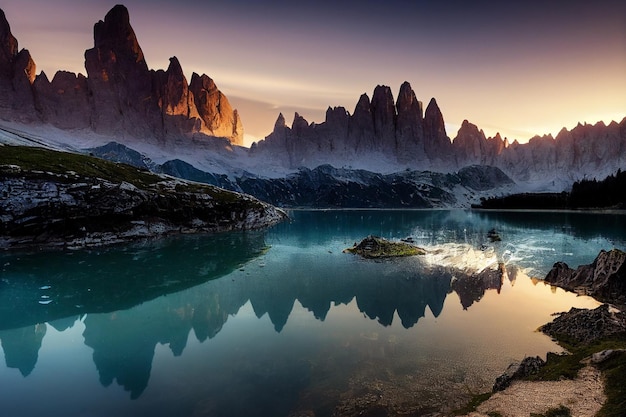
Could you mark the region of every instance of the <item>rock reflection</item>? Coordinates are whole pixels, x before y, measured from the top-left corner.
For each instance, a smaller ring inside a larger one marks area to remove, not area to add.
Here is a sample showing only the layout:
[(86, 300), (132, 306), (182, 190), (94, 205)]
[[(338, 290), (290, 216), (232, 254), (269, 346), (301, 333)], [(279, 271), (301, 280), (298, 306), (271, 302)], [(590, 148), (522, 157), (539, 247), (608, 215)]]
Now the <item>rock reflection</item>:
[(4, 351), (6, 366), (9, 368), (19, 369), (20, 373), (25, 377), (29, 375), (34, 369), (38, 359), (38, 353), (47, 329), (46, 324), (35, 324), (35, 325), (18, 329), (4, 330), (0, 331), (0, 343)]
[[(366, 316), (384, 326), (391, 326), (396, 315), (405, 329), (414, 326), (426, 313), (427, 307), (436, 318), (441, 312), (447, 295), (453, 291), (458, 294), (464, 308), (481, 299), (487, 289), (500, 287), (503, 274), (497, 271), (485, 270), (479, 274), (469, 275), (451, 268), (423, 265), (418, 268), (412, 259), (384, 263), (360, 263), (362, 268), (357, 273), (338, 276), (329, 271), (342, 268), (332, 262), (315, 270), (305, 267), (309, 274), (294, 274), (291, 268), (273, 270), (268, 266), (266, 274), (259, 277), (248, 276), (245, 268), (221, 279), (213, 280), (187, 290), (167, 295), (128, 309), (122, 309), (129, 301), (116, 292), (106, 295), (120, 301), (119, 310), (109, 299), (105, 309), (118, 310), (110, 313), (89, 313), (84, 320), (84, 343), (93, 350), (93, 357), (102, 385), (108, 386), (115, 381), (130, 393), (131, 398), (138, 398), (148, 385), (156, 344), (167, 345), (175, 356), (183, 355), (191, 330), (199, 342), (203, 342), (216, 336), (230, 317), (235, 315), (249, 301), (256, 316), (260, 318), (267, 315), (277, 332), (281, 332), (288, 321), (296, 300), (316, 318), (324, 322), (333, 304), (347, 304), (354, 300), (359, 310)], [(26, 377), (34, 368), (46, 324), (0, 332), (8, 367), (18, 367)], [(72, 326), (78, 315), (50, 322), (56, 329), (62, 331)], [(199, 264), (186, 264), (186, 271), (198, 275)], [(188, 282), (193, 280), (176, 275), (181, 281)], [(135, 278), (146, 282), (147, 277), (142, 275)], [(173, 278), (166, 269), (163, 275)], [(89, 305), (94, 310), (105, 308)], [(186, 252), (181, 249), (176, 255)]]
[(225, 275), (267, 250), (263, 233), (258, 232), (222, 234), (198, 237), (184, 237), (119, 247), (85, 251), (25, 254), (3, 258), (3, 275), (0, 284), (0, 329), (8, 329), (70, 317), (82, 314), (122, 310), (166, 294), (176, 292)]
[[(60, 332), (70, 328), (79, 317), (84, 317), (84, 343), (93, 350), (93, 358), (102, 384), (107, 387), (115, 381), (135, 398), (139, 398), (149, 384), (156, 345), (167, 345), (175, 357), (183, 354), (191, 332), (200, 343), (215, 338), (230, 318), (249, 302), (257, 318), (267, 316), (277, 332), (283, 332), (297, 301), (319, 321), (325, 321), (333, 305), (354, 303), (365, 316), (389, 327), (397, 318), (406, 329), (416, 325), (426, 314), (427, 307), (435, 318), (441, 315), (447, 295), (455, 291), (464, 309), (481, 300), (488, 289), (500, 290), (504, 279), (514, 280), (517, 271), (509, 266), (505, 270), (501, 252), (481, 250), (483, 231), (471, 233), (476, 242), (439, 245), (440, 253), (433, 249), (431, 259), (402, 259), (380, 262), (369, 262), (323, 249), (319, 254), (306, 245), (287, 245), (297, 250), (281, 250), (263, 255), (267, 247), (264, 233), (246, 233), (184, 238), (96, 251), (31, 255), (5, 262), (0, 301), (0, 336), (8, 367), (18, 368), (25, 377), (34, 369), (45, 332), (46, 322)], [(371, 221), (389, 221), (382, 215), (375, 214), (370, 217), (357, 217), (358, 228), (365, 228)], [(403, 218), (402, 227), (415, 231), (415, 222)], [(431, 223), (437, 218), (432, 215), (421, 219)], [(309, 246), (317, 241), (305, 234)], [(292, 229), (285, 239), (292, 239)], [(445, 216), (442, 221), (455, 221)], [(320, 235), (333, 235), (330, 230)]]

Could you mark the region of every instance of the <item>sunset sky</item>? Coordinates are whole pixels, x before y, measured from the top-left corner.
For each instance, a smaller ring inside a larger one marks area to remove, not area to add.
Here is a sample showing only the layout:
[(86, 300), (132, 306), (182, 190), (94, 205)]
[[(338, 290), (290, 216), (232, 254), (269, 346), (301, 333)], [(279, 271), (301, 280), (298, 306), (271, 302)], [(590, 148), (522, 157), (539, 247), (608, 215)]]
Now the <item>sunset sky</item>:
[[(296, 110), (310, 122), (322, 122), (327, 106), (343, 106), (352, 113), (361, 93), (371, 95), (376, 84), (389, 85), (396, 96), (401, 83), (408, 80), (424, 105), (435, 96), (446, 121), (449, 136), (453, 138), (464, 118), (481, 127), (489, 137), (497, 133), (522, 142), (537, 134), (557, 133), (562, 127), (573, 128), (578, 122), (619, 121), (626, 116), (626, 2), (622, 0), (493, 2), (489, 1), (256, 1), (126, 0), (123, 4), (129, 9), (131, 21), (150, 69), (167, 68), (169, 58), (177, 55), (189, 80), (192, 72), (207, 73), (240, 112), (248, 144), (269, 134), (280, 111), (290, 124)], [(21, 48), (29, 49), (39, 71), (44, 70), (51, 79), (58, 68), (85, 74), (83, 52), (93, 46), (93, 27), (116, 3), (99, 0), (3, 0), (1, 5)]]

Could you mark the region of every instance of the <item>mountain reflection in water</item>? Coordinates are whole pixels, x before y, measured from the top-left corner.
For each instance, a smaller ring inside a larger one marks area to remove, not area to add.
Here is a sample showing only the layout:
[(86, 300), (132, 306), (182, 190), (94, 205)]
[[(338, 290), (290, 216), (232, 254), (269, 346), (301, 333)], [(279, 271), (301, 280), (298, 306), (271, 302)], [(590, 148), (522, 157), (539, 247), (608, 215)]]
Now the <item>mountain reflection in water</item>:
[[(520, 278), (530, 281), (523, 271), (545, 271), (566, 249), (574, 260), (593, 254), (580, 252), (577, 233), (585, 233), (584, 247), (605, 245), (608, 240), (625, 241), (614, 229), (596, 232), (569, 222), (542, 225), (515, 215), (510, 223), (503, 214), (434, 211), (425, 212), (294, 212), (294, 221), (264, 232), (223, 234), (214, 236), (187, 237), (88, 251), (2, 255), (2, 280), (0, 284), (0, 338), (7, 369), (17, 369), (25, 377), (36, 372), (39, 353), (52, 326), (56, 337), (83, 327), (81, 343), (90, 348), (100, 383), (107, 388), (115, 381), (134, 399), (140, 399), (148, 387), (159, 346), (167, 346), (174, 357), (183, 357), (189, 345), (197, 346), (190, 334), (201, 344), (216, 338), (228, 323), (248, 308), (260, 320), (267, 316), (276, 335), (284, 331), (297, 304), (322, 324), (333, 310), (352, 306), (384, 328), (392, 327), (397, 316), (403, 329), (410, 329), (430, 313), (435, 320), (450, 306), (446, 296), (454, 293), (459, 299), (452, 302), (466, 311), (492, 288), (498, 294), (507, 281), (507, 289)], [(212, 399), (190, 399), (199, 415), (245, 415), (254, 409), (260, 415), (287, 415), (305, 391), (309, 402), (324, 402), (320, 389), (312, 380), (329, 381), (329, 375), (319, 377), (323, 365), (311, 367), (320, 353), (311, 353), (315, 346), (325, 344), (312, 338), (340, 337), (336, 333), (302, 334), (273, 353), (293, 360), (280, 362), (267, 359), (264, 339), (251, 327), (236, 336), (250, 345), (233, 344), (223, 356), (239, 358), (237, 363), (210, 365), (219, 370), (206, 385), (222, 393)], [(420, 246), (437, 248), (443, 255), (436, 259), (406, 258), (370, 262), (340, 251), (370, 233), (392, 238), (412, 236)], [(420, 356), (397, 341), (399, 332), (386, 336), (367, 328), (358, 341), (362, 348), (384, 343), (386, 359), (405, 351), (411, 356)], [(503, 243), (490, 243), (485, 234), (494, 226), (503, 234)], [(160, 412), (189, 413), (177, 408), (180, 397), (175, 403), (161, 404)], [(538, 251), (549, 250), (555, 258), (537, 260)], [(346, 356), (344, 367), (364, 366)], [(348, 337), (340, 343), (352, 350), (355, 341)], [(348, 389), (344, 379), (342, 387), (328, 388), (329, 393)], [(365, 354), (376, 359), (380, 354), (375, 350)], [(294, 318), (294, 327), (302, 320), (300, 312)], [(192, 385), (202, 380), (187, 375)], [(238, 356), (251, 351), (259, 357)], [(349, 329), (363, 325), (346, 323)], [(469, 383), (459, 376), (459, 384)], [(417, 365), (402, 365), (411, 370)]]

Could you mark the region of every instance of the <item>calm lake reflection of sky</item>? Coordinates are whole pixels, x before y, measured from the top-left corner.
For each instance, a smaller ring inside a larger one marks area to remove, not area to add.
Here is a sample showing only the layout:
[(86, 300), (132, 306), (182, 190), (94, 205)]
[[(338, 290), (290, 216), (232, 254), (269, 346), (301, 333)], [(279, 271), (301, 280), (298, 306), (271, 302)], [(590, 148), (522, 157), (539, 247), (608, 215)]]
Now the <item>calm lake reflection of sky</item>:
[[(336, 212), (292, 212), (293, 221), (262, 232), (186, 237), (87, 251), (1, 255), (0, 308), (0, 406), (4, 415), (36, 416), (48, 414), (71, 416), (283, 416), (312, 410), (316, 416), (331, 415), (336, 408), (348, 413), (369, 402), (397, 411), (430, 410), (461, 402), (471, 393), (487, 391), (511, 361), (560, 349), (547, 337), (535, 330), (555, 312), (598, 305), (592, 300), (551, 288), (529, 277), (543, 277), (553, 263), (562, 259), (574, 266), (592, 262), (600, 248), (625, 247), (626, 216), (554, 213), (489, 213), (458, 211), (344, 211)], [(413, 237), (420, 246), (441, 249), (451, 256), (436, 259), (408, 258), (378, 262), (361, 259), (341, 251), (370, 233), (395, 238)], [(506, 275), (491, 273), (469, 280), (452, 263), (482, 267), (492, 260), (506, 263)], [(495, 227), (503, 241), (491, 244), (486, 233)]]

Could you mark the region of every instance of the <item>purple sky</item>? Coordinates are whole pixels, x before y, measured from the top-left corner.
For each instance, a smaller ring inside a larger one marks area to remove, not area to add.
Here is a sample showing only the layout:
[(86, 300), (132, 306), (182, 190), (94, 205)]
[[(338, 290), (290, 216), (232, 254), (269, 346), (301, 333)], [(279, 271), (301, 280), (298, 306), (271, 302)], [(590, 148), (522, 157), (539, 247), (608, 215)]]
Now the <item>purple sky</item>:
[[(451, 138), (465, 118), (492, 135), (499, 131), (505, 136), (524, 141), (536, 134), (555, 133), (562, 127), (574, 127), (577, 122), (618, 121), (626, 116), (626, 2), (614, 0), (582, 1), (527, 1), (518, 3), (483, 1), (410, 1), (406, 0), (366, 1), (192, 1), (126, 0), (132, 23), (150, 69), (167, 68), (169, 57), (177, 55), (189, 80), (192, 72), (207, 73), (241, 113), (248, 142), (270, 133), (278, 113), (282, 111), (290, 124), (295, 110), (310, 121), (322, 122), (327, 106), (345, 106), (351, 113), (361, 93), (371, 94), (377, 84), (390, 85), (395, 96), (402, 81), (409, 80), (419, 99), (426, 104), (433, 96), (439, 101)], [(21, 48), (29, 49), (38, 67), (51, 77), (59, 69), (85, 73), (83, 52), (93, 46), (92, 27), (115, 3), (99, 0), (4, 0), (1, 5)]]

